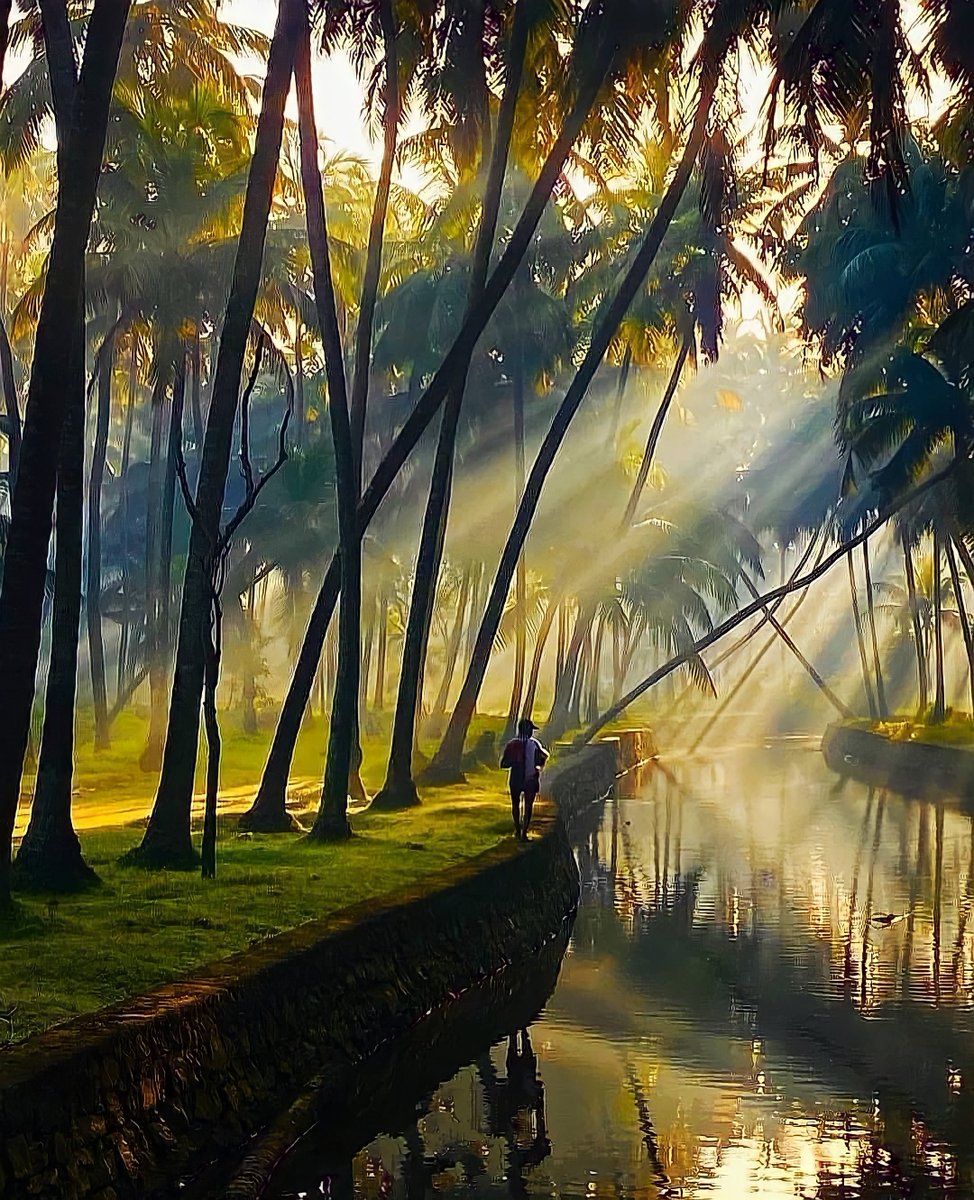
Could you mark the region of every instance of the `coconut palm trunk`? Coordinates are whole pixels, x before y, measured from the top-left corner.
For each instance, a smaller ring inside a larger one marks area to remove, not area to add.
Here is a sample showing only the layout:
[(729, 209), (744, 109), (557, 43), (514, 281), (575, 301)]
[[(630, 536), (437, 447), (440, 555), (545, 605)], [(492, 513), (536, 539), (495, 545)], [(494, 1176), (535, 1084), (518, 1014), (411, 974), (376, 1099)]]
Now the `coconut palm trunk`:
[(963, 595), (962, 586), (956, 560), (952, 538), (948, 536), (945, 541), (945, 548), (959, 620), (962, 632), (968, 664), (968, 681), (971, 692), (971, 711), (974, 716), (974, 638)]
[(330, 262), (327, 224), (318, 158), (318, 138), (312, 88), (310, 30), (304, 0), (284, 0), (283, 7), (290, 3), (301, 27), (295, 62), (295, 79), (298, 103), (302, 183), (319, 330), (323, 342), (328, 388), (328, 406), (335, 454), (341, 583), (337, 672), (331, 712), (325, 772), (318, 814), (309, 835), (314, 840), (342, 839), (351, 835), (346, 813), (357, 728), (360, 657), (361, 579), (361, 546), (357, 518), (359, 487), (340, 332)]
[(19, 464), (22, 435), (22, 426), (14, 372), (13, 357), (5, 322), (0, 315), (0, 381), (3, 389), (8, 455), (8, 487), (11, 495), (15, 487)]
[(190, 831), (191, 807), (198, 745), (205, 664), (204, 637), (209, 628), (212, 547), (216, 541), (229, 466), (243, 365), (260, 280), (265, 238), (277, 174), (284, 123), (284, 109), (290, 86), (299, 30), (291, 5), (283, 4), (279, 8), (269, 58), (234, 267), (207, 416), (195, 502), (200, 520), (193, 522), (184, 578), (172, 693), (161, 780), (143, 841), (131, 858), (147, 865), (193, 867), (196, 861)]
[(933, 540), (933, 567), (935, 674), (935, 686), (933, 710), (931, 716), (933, 723), (940, 723), (945, 720), (946, 710), (944, 668), (944, 650), (943, 627), (941, 536), (935, 528)]
[(522, 706), (521, 715), (531, 719), (536, 697), (544, 651), (554, 625), (555, 617), (560, 607), (560, 599), (551, 595), (536, 637), (532, 660)]
[(105, 468), (111, 416), (111, 388), (114, 358), (114, 337), (102, 344), (97, 365), (97, 405), (96, 428), (89, 478), (88, 501), (88, 550), (86, 584), (86, 620), (95, 727), (94, 741), (96, 752), (108, 749), (110, 745), (104, 644), (101, 611), (101, 494)]
[(874, 592), (872, 584), (868, 540), (862, 543), (863, 568), (866, 593), (867, 615), (869, 627), (876, 688), (876, 698), (878, 715), (881, 720), (886, 720), (889, 714), (887, 705), (875, 616)]
[(146, 744), (140, 757), (139, 767), (146, 772), (157, 771), (161, 765), (166, 731), (166, 706), (167, 672), (165, 660), (165, 641), (160, 621), (162, 604), (161, 547), (163, 524), (163, 495), (166, 471), (162, 450), (169, 371), (160, 364), (157, 370), (151, 401), (151, 424), (149, 462), (146, 502), (144, 574), (145, 582), (145, 638), (149, 680), (150, 702), (149, 727)]
[(82, 547), (84, 499), (84, 335), (79, 312), (79, 325), (73, 349), (72, 382), (58, 463), (55, 571), (51, 653), (45, 700), (45, 713), (36, 783), (30, 821), (14, 865), (14, 883), (21, 888), (70, 893), (95, 881), (95, 874), (85, 862), (71, 816), (74, 749), (74, 728), (82, 586)]
[[(442, 414), (421, 536), (406, 631), (386, 782), (372, 803), (379, 808), (398, 809), (420, 803), (413, 776), (413, 759), (422, 699), (422, 681), (451, 500), (456, 440), (473, 347), (459, 368)], [(515, 11), (504, 93), (498, 118), (497, 133), (489, 158), (484, 202), (474, 250), (467, 303), (467, 319), (472, 318), (483, 298), (506, 169), (529, 32), (533, 18), (528, 5), (520, 3)], [(486, 139), (483, 147), (484, 163), (488, 158)], [(489, 115), (485, 112), (482, 120), (489, 126)]]
[(454, 780), (461, 776), (461, 763), (466, 735), (485, 676), (490, 655), (517, 562), (535, 514), (548, 475), (574, 417), (617, 330), (650, 269), (683, 196), (705, 140), (707, 126), (717, 86), (718, 71), (706, 71), (703, 77), (693, 124), (680, 161), (629, 269), (593, 332), (587, 353), (553, 420), (532, 467), (519, 510), (502, 555), (468, 672), (447, 731), (429, 772), (432, 778)]
[(851, 606), (862, 675), (863, 686), (870, 718), (876, 721), (878, 713), (875, 696), (872, 685), (859, 602), (853, 557), (850, 551), (847, 559)]
[(459, 589), (454, 620), (447, 642), (443, 673), (438, 692), (432, 711), (432, 717), (436, 720), (442, 719), (446, 712), (450, 690), (459, 657), (468, 606), (471, 592), (473, 568), (468, 566), (463, 572)]
[[(515, 584), (515, 657), (511, 696), (504, 738), (505, 742), (514, 736), (522, 703), (526, 660), (527, 638), (526, 610), (527, 604), (527, 582), (526, 557), (523, 550), (518, 561)], [(512, 398), (515, 465), (515, 512), (523, 494), (526, 470), (524, 415), (524, 380), (522, 351), (520, 345), (515, 349), (512, 376)]]
[[(4, 719), (0, 726), (0, 908), (9, 904), (10, 851), (31, 720), (59, 452), (71, 388), (72, 364), (63, 349), (76, 330), (83, 303), (84, 263), (107, 129), (110, 103), (130, 0), (97, 0), (88, 22), (80, 80), (59, 159), (59, 182), (53, 234), (43, 298), (36, 331), (17, 486), (13, 495), (0, 601), (0, 676), (4, 681)], [(73, 72), (73, 59), (64, 65)]]
[(667, 416), (676, 392), (682, 372), (693, 345), (692, 335), (687, 335), (683, 340), (660, 404), (654, 417), (635, 482), (627, 504), (623, 519), (624, 528), (631, 525), (648, 478), (658, 442)]
[(917, 665), (918, 687), (918, 711), (921, 715), (926, 712), (929, 694), (926, 648), (925, 639), (921, 623), (912, 550), (905, 527), (901, 532), (901, 544), (903, 553), (909, 605)]
[[(475, 309), (469, 314), (443, 362), (385, 454), (363, 494), (358, 510), (359, 529), (362, 535), (410, 455), (439, 410), (510, 283), (525, 254), (572, 147), (596, 99), (612, 58), (611, 50), (603, 50), (588, 74), (575, 102), (538, 175), (533, 190)], [(253, 805), (241, 822), (281, 820), (285, 810), (287, 781), (294, 750), (317, 671), (326, 634), (340, 591), (340, 562), (336, 554), (329, 565), (315, 601), (277, 725), (258, 793)], [(501, 138), (499, 121), (495, 145)]]

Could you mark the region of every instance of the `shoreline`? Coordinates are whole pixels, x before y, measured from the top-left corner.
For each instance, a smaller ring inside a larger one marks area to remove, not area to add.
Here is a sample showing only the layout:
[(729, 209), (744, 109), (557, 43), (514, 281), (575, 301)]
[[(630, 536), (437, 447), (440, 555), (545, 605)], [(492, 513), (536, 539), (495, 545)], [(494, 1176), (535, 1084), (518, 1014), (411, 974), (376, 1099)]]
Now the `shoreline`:
[(348, 1070), (412, 1027), (429, 1012), (510, 965), (531, 961), (573, 915), (578, 901), (578, 873), (565, 824), (574, 811), (594, 801), (614, 783), (621, 761), (619, 741), (609, 739), (552, 764), (535, 820), (536, 837), (519, 850), (506, 843), (379, 901), (367, 901), (325, 920), (311, 921), (148, 993), (50, 1029), (0, 1054), (0, 1194), (11, 1200), (29, 1196), (106, 1200), (163, 1195), (202, 1158), (241, 1146), (267, 1126), (314, 1077)]

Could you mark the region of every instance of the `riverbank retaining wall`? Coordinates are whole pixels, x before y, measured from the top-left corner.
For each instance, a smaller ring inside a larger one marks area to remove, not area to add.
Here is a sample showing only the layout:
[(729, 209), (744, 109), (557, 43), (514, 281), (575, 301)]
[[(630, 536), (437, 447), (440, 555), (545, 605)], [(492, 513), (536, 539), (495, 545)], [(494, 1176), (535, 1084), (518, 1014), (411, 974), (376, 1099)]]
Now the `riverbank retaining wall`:
[(578, 902), (578, 875), (564, 819), (610, 790), (618, 768), (618, 746), (608, 741), (573, 753), (548, 771), (547, 798), (537, 806), (536, 837), (526, 846), (502, 845), (407, 891), (351, 908), (333, 919), (305, 924), (139, 998), (71, 1021), (0, 1053), (0, 1197), (9, 1200), (36, 1196), (62, 1200), (112, 1200), (170, 1194), (180, 1176), (252, 1137), (314, 1075), (346, 1071), (442, 1004), (505, 967), (528, 961), (563, 931)]
[(974, 804), (974, 750), (960, 746), (943, 745), (915, 740), (896, 741), (870, 729), (837, 723), (828, 727), (822, 741), (822, 751), (828, 766), (838, 774), (847, 775), (876, 786), (887, 786), (908, 794), (949, 794), (968, 806)]

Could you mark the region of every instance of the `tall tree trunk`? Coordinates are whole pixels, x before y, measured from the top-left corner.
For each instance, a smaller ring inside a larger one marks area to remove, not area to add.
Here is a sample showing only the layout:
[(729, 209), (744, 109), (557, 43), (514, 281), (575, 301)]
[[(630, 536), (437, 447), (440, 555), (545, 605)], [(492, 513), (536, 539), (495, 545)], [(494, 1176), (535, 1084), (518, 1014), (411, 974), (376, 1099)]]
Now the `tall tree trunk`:
[(376, 595), (372, 593), (367, 607), (368, 615), (365, 631), (360, 676), (359, 713), (367, 713), (368, 707), (368, 686), (371, 674), (372, 657), (375, 644), (376, 620)]
[(173, 625), (171, 613), (172, 595), (172, 551), (174, 527), (178, 461), (183, 442), (183, 426), (186, 376), (186, 357), (181, 349), (175, 369), (168, 435), (165, 481), (164, 482), (158, 583), (160, 602), (159, 632), (167, 690), (172, 659)]
[(202, 408), (202, 354), (200, 334), (198, 328), (194, 332), (191, 347), (191, 380), (191, 412), (196, 453), (197, 461), (201, 453), (204, 437), (204, 422)]
[(383, 712), (385, 708), (385, 687), (388, 644), (388, 629), (389, 607), (388, 595), (383, 588), (379, 603), (378, 634), (378, 643), (376, 673), (373, 701), (373, 708), (378, 712)]
[(265, 238), (278, 168), (286, 104), (300, 29), (290, 5), (281, 3), (272, 40), (233, 273), (208, 411), (195, 504), (200, 519), (192, 524), (184, 579), (173, 685), (162, 773), (153, 811), (141, 845), (131, 858), (149, 866), (195, 866), (190, 821), (204, 679), (204, 632), (209, 628), (212, 548), (217, 537), (229, 465), (243, 364), (260, 280)]
[(435, 455), (419, 548), (404, 640), (388, 767), (385, 783), (372, 802), (376, 809), (392, 810), (418, 805), (420, 800), (413, 778), (413, 758), (421, 707), (426, 658), (452, 489), (454, 449), (463, 396), (459, 384), (444, 409)]
[(650, 269), (686, 189), (702, 147), (717, 83), (717, 71), (706, 71), (703, 78), (694, 120), (683, 155), (637, 252), (613, 298), (594, 330), (587, 353), (553, 420), (532, 467), (519, 510), (500, 560), (474, 655), (446, 734), (430, 769), (430, 777), (451, 781), (460, 777), (464, 743), (476, 701), (480, 691), (518, 557), (528, 533), (549, 471), (610, 343)]
[[(514, 736), (522, 703), (526, 657), (527, 630), (526, 623), (527, 590), (526, 567), (526, 557), (522, 549), (517, 566), (515, 584), (515, 656), (514, 671), (505, 738), (505, 742)], [(515, 350), (512, 387), (515, 463), (515, 513), (523, 494), (525, 480), (526, 466), (524, 419), (524, 394), (523, 355), (520, 345)]]
[(295, 368), (295, 391), (296, 409), (295, 413), (296, 443), (299, 448), (303, 447), (305, 435), (306, 421), (305, 378), (302, 337), (304, 328), (301, 319), (297, 316), (294, 346)]
[(945, 542), (945, 549), (963, 637), (968, 664), (968, 681), (971, 691), (972, 717), (974, 717), (974, 640), (962, 592), (962, 587), (955, 556), (952, 537), (948, 537)]
[(544, 736), (550, 740), (558, 738), (574, 723), (572, 718), (583, 649), (596, 614), (596, 604), (591, 601), (580, 603), (571, 637), (567, 643), (560, 669), (556, 676), (553, 703), (544, 727)]
[(239, 618), (246, 643), (243, 650), (242, 721), (242, 731), (249, 736), (253, 736), (259, 731), (255, 704), (256, 700), (256, 644), (258, 636), (258, 629), (255, 613), (255, 585), (251, 584), (248, 601), (245, 607), (240, 596), (236, 597), (239, 610)]
[(531, 719), (536, 697), (544, 651), (553, 626), (555, 617), (560, 607), (560, 599), (553, 593), (550, 598), (537, 635), (521, 712), (522, 716)]
[(95, 726), (94, 737), (95, 751), (102, 751), (110, 747), (105, 659), (101, 612), (101, 495), (109, 435), (111, 411), (111, 389), (115, 347), (113, 338), (103, 344), (98, 365), (96, 433), (90, 469), (88, 499), (88, 551), (86, 589), (86, 619)]
[[(72, 338), (83, 309), (84, 262), (106, 134), (110, 101), (130, 0), (97, 0), (88, 23), (81, 76), (58, 158), (59, 183), (52, 242), (36, 334), (17, 485), (13, 495), (0, 601), (0, 677), (4, 682), (4, 718), (0, 725), (0, 908), (9, 904), (10, 851), (31, 720), (59, 452), (73, 374), (69, 355), (64, 354), (65, 341)], [(49, 8), (57, 8), (54, 0), (41, 6), (47, 38)], [(73, 60), (69, 49), (62, 66), (73, 74)], [(47, 46), (52, 75), (56, 65), (51, 44)]]
[(317, 314), (324, 349), (329, 399), (328, 404), (335, 457), (341, 576), (341, 594), (337, 674), (331, 714), (325, 772), (318, 814), (309, 835), (315, 841), (349, 837), (347, 807), (354, 743), (357, 739), (360, 654), (361, 585), (361, 546), (357, 518), (359, 488), (341, 343), (331, 269), (326, 217), (318, 159), (318, 138), (312, 93), (310, 32), (304, 0), (289, 0), (302, 27), (295, 62), (295, 78), (298, 101), (302, 181)]
[(121, 589), (121, 609), (118, 660), (116, 667), (116, 694), (113, 709), (118, 710), (119, 700), (125, 692), (127, 684), (131, 614), (131, 601), (132, 585), (129, 534), (130, 528), (130, 513), (128, 481), (127, 477), (131, 453), (131, 442), (137, 394), (137, 356), (138, 340), (133, 330), (131, 337), (128, 389), (128, 400), (124, 426), (119, 475), (122, 513), (121, 536), (122, 560)]
[(602, 658), (606, 620), (606, 613), (601, 612), (599, 618), (593, 646), (589, 682), (588, 705), (585, 719), (587, 724), (597, 718), (600, 710), (598, 701)]
[[(422, 680), (451, 499), (456, 440), (473, 348), (459, 367), (442, 415), (422, 530), (406, 629), (386, 783), (373, 801), (374, 808), (397, 809), (420, 803), (413, 776), (413, 756), (422, 697)], [(505, 89), (498, 120), (497, 138), (490, 156), (484, 202), (473, 257), (466, 312), (467, 319), (473, 316), (484, 294), (519, 91), (531, 21), (528, 6), (520, 3), (515, 11)]]
[(354, 351), (354, 364), (350, 403), (351, 438), (355, 454), (359, 491), (361, 487), (362, 457), (370, 372), (374, 316), (380, 279), (385, 229), (402, 106), (401, 102), (395, 20), (392, 0), (378, 0), (378, 12), (383, 44), (384, 66), (383, 97), (383, 151), (372, 211)]
[(872, 683), (866, 649), (857, 589), (853, 558), (850, 551), (847, 560), (851, 604), (862, 676), (863, 685), (870, 717), (873, 721), (877, 719), (877, 708)]
[(862, 554), (867, 606), (867, 610), (876, 685), (877, 710), (881, 720), (888, 720), (889, 713), (886, 699), (875, 617), (875, 609), (868, 546), (868, 540), (862, 543)]
[(457, 601), (455, 619), (447, 642), (444, 663), (444, 669), (437, 696), (432, 711), (433, 718), (442, 718), (446, 711), (451, 686), (459, 656), (472, 582), (473, 568), (469, 566), (463, 570)]
[(912, 552), (906, 529), (901, 531), (901, 543), (903, 552), (909, 604), (915, 645), (918, 679), (918, 713), (925, 714), (929, 700), (926, 648), (920, 617)]
[(942, 565), (941, 556), (941, 540), (939, 532), (935, 528), (934, 535), (933, 566), (935, 669), (935, 693), (933, 710), (931, 719), (935, 723), (943, 722), (946, 716), (944, 664), (942, 585), (941, 580)]
[(15, 487), (19, 465), (22, 437), (22, 426), (15, 380), (13, 357), (4, 319), (0, 315), (0, 378), (2, 382), (7, 430), (8, 456), (8, 489), (11, 496)]
[[(365, 490), (358, 510), (359, 530), (363, 533), (408, 457), (432, 421), (505, 292), (525, 254), (570, 151), (594, 103), (614, 54), (614, 47), (604, 40), (571, 110), (540, 171), (530, 197), (474, 312), (469, 315), (433, 378), (386, 453)], [(328, 567), (310, 617), (300, 652), (284, 702), (255, 802), (244, 819), (250, 821), (259, 810), (262, 821), (284, 811), (288, 773), (327, 631), (340, 589), (340, 568), (337, 554)], [(503, 139), (500, 121), (495, 146)]]
[(84, 335), (80, 314), (73, 352), (72, 380), (58, 464), (54, 604), (52, 618), (52, 644), (45, 702), (45, 713), (39, 763), (30, 821), (13, 868), (16, 886), (58, 892), (74, 891), (97, 880), (95, 874), (85, 862), (71, 818), (75, 709), (82, 588), (83, 485), (85, 428), (84, 395)]
[(166, 642), (161, 625), (162, 593), (161, 563), (162, 559), (163, 501), (166, 471), (162, 453), (168, 371), (158, 364), (151, 402), (151, 426), (145, 526), (146, 534), (144, 577), (145, 581), (145, 641), (149, 678), (150, 700), (149, 730), (146, 743), (139, 760), (140, 769), (145, 772), (157, 772), (162, 762), (166, 728), (167, 670), (165, 660)]
[(637, 477), (628, 501), (623, 519), (623, 528), (628, 528), (632, 523), (649, 474), (663, 427), (677, 389), (682, 372), (693, 345), (693, 334), (688, 334), (683, 340), (661, 401), (654, 418), (647, 440)]

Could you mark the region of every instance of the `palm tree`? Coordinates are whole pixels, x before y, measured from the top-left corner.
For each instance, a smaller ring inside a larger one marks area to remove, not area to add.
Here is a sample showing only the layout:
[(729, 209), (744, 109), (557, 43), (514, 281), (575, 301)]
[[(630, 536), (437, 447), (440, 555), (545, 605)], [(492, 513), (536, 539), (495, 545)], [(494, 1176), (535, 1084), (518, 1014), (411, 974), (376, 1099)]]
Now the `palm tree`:
[[(129, 5), (128, 0), (98, 0), (90, 18), (74, 108), (59, 162), (58, 201), (49, 267), (36, 337), (17, 486), (11, 506), (11, 522), (5, 550), (3, 584), (0, 593), (0, 664), (7, 687), (7, 716), (0, 739), (0, 907), (9, 903), (10, 847), (32, 710), (49, 540), (57, 476), (58, 455), (72, 381), (70, 356), (62, 352), (82, 318), (82, 286), (85, 256), (108, 123), (111, 94)], [(74, 74), (73, 59), (62, 54), (61, 65)]]
[(223, 325), (194, 500), (199, 519), (193, 522), (184, 580), (173, 686), (162, 773), (152, 814), (140, 847), (133, 853), (134, 860), (157, 866), (191, 865), (196, 861), (190, 834), (190, 815), (204, 677), (203, 639), (210, 622), (211, 559), (223, 503), (242, 371), (261, 275), (261, 263), (277, 173), (284, 125), (284, 110), (300, 35), (299, 23), (289, 5), (281, 4), (272, 41), (231, 284)]
[(511, 580), (551, 465), (610, 343), (655, 260), (702, 151), (724, 56), (734, 33), (732, 27), (724, 28), (719, 19), (705, 44), (701, 88), (691, 129), (676, 171), (623, 279), (594, 329), (586, 355), (550, 427), (536, 459), (496, 575), (470, 667), (451, 720), (430, 770), (430, 777), (455, 780), (459, 775), (465, 737), (482, 683)]

